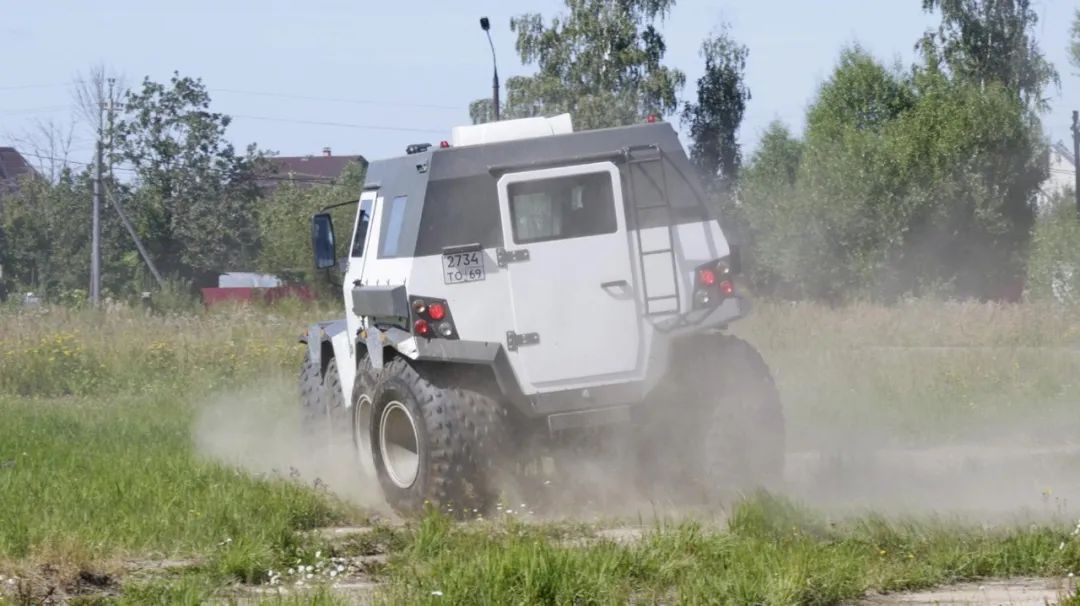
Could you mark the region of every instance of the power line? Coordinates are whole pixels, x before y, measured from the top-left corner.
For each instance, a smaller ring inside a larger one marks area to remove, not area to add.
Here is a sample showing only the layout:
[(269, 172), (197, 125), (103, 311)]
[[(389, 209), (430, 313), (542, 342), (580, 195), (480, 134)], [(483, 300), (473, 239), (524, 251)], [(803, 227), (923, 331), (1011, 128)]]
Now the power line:
[(59, 84), (33, 84), (27, 85), (5, 86), (0, 86), (0, 90), (17, 90), (39, 88), (53, 88), (58, 87), (67, 86), (67, 84)]
[[(20, 155), (28, 156), (43, 160), (49, 160), (85, 166), (93, 166), (93, 162), (86, 162), (74, 160), (68, 158), (64, 158), (27, 152), (19, 150)], [(132, 172), (136, 172), (136, 169), (132, 167), (124, 167), (118, 166), (113, 168), (113, 170)]]
[(56, 106), (48, 106), (33, 108), (28, 108), (12, 109), (8, 110), (4, 109), (0, 109), (0, 114), (5, 114), (9, 115), (14, 114), (37, 113), (44, 113), (58, 111), (66, 109), (72, 106), (66, 105), (60, 105)]
[(409, 107), (460, 111), (464, 108), (458, 106), (401, 102), (387, 100), (323, 97), (293, 94), (223, 88), (210, 88), (210, 92), (221, 92), (235, 94), (293, 99), (368, 105), (384, 105), (400, 107)]
[(227, 114), (234, 118), (239, 118), (255, 120), (325, 126), (362, 129), (392, 131), (427, 133), (443, 133), (445, 129), (434, 129), (384, 126), (380, 125), (361, 124), (293, 119), (276, 117), (260, 116), (241, 114)]

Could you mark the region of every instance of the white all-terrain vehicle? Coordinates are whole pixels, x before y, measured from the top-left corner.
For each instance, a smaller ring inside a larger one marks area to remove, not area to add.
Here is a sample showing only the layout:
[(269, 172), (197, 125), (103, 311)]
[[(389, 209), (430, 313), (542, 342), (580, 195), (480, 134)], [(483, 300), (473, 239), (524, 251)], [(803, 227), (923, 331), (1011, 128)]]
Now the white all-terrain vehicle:
[[(308, 417), (349, 433), (364, 467), (377, 478), (389, 503), (401, 513), (415, 513), (427, 504), (461, 510), (485, 509), (496, 497), (493, 478), (518, 474), (523, 452), (576, 435), (600, 441), (605, 427), (629, 428), (642, 478), (714, 491), (768, 484), (783, 474), (784, 422), (777, 393), (762, 357), (746, 343), (724, 333), (725, 327), (749, 311), (737, 281), (738, 263), (670, 124), (654, 123), (573, 133), (568, 115), (455, 128), (450, 143), (410, 146), (405, 156), (370, 163), (358, 204), (343, 280), (345, 319), (313, 324), (304, 335), (308, 348), (301, 376), (303, 405)], [(312, 218), (312, 236), (317, 268), (339, 268), (331, 216), (322, 212)]]

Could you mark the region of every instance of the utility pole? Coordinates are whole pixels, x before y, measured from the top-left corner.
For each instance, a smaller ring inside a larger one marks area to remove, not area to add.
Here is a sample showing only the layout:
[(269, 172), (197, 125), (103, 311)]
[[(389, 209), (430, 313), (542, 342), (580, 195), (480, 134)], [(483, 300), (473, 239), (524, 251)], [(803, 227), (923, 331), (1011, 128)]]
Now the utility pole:
[(133, 226), (120, 202), (114, 194), (111, 188), (115, 183), (113, 176), (112, 158), (115, 108), (114, 97), (115, 78), (109, 78), (109, 92), (106, 123), (107, 127), (109, 157), (108, 172), (110, 182), (108, 187), (104, 188), (104, 195), (116, 211), (123, 225), (133, 241), (140, 255), (146, 264), (150, 272), (160, 288), (164, 288), (164, 281), (143, 243)]
[(490, 32), (490, 23), (487, 17), (481, 17), (480, 23), (483, 30), (487, 35), (491, 49), (493, 61), (493, 105), (494, 121), (500, 121), (500, 88), (497, 67), (496, 56)]
[(1074, 174), (1074, 192), (1076, 205), (1078, 214), (1080, 214), (1080, 164), (1080, 134), (1080, 113), (1076, 109), (1072, 113), (1073, 156)]
[(120, 203), (114, 195), (111, 190), (106, 190), (109, 200), (118, 214), (123, 225), (131, 237), (140, 255), (146, 264), (150, 272), (160, 288), (164, 288), (164, 282), (162, 277), (152, 260), (147, 250), (143, 244)]
[(104, 104), (99, 97), (99, 108), (98, 131), (94, 169), (92, 213), (90, 301), (93, 307), (98, 308), (100, 304), (100, 286), (101, 282), (100, 267), (100, 237), (101, 233), (100, 214), (103, 186), (102, 182), (103, 164), (103, 138)]

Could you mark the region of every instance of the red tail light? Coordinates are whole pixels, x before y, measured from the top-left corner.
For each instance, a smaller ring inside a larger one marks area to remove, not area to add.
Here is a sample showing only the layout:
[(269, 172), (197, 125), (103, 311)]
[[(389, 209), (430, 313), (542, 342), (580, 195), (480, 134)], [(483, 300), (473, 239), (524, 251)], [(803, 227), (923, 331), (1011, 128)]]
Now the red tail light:
[(720, 305), (725, 299), (735, 296), (735, 287), (732, 277), (733, 273), (727, 263), (727, 258), (712, 261), (697, 267), (695, 274), (695, 284), (692, 299), (693, 307), (697, 309), (711, 308)]
[(430, 338), (459, 339), (451, 308), (446, 300), (428, 297), (412, 296), (410, 300), (412, 326), (413, 334), (423, 337)]
[(429, 305), (427, 311), (429, 316), (432, 320), (439, 321), (446, 317), (446, 308), (442, 303), (436, 302)]

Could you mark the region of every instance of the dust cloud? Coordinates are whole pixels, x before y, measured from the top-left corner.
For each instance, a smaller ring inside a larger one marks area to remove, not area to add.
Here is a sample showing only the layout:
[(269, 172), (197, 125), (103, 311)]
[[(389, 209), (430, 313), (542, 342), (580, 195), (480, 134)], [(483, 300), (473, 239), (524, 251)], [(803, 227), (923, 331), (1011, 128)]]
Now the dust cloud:
[(257, 385), (220, 392), (201, 404), (194, 426), (194, 441), (200, 454), (256, 474), (285, 478), (312, 486), (325, 488), (340, 497), (358, 505), (377, 511), (388, 511), (374, 478), (368, 478), (356, 459), (350, 437), (343, 431), (329, 439), (304, 432), (300, 411), (298, 389), (295, 378), (278, 377), (266, 380)]
[[(797, 449), (787, 453), (784, 493), (790, 497), (823, 510), (850, 513), (874, 512), (897, 515), (946, 515), (979, 522), (1075, 518), (1080, 512), (1080, 442), (1055, 432), (1055, 436), (1036, 440), (1020, 423), (1003, 423), (982, 428), (977, 435), (959, 439), (939, 439), (919, 444), (904, 443), (903, 438), (870, 428), (873, 439), (848, 431), (836, 433), (820, 428)], [(1040, 422), (1052, 426), (1077, 428), (1076, 420), (1044, 418)]]
[[(791, 407), (799, 405), (796, 399), (786, 404), (788, 445), (783, 482), (769, 487), (770, 491), (829, 514), (945, 515), (985, 523), (1037, 520), (1074, 520), (1080, 512), (1080, 426), (1071, 415), (1043, 416), (1028, 421), (990, 425), (963, 439), (941, 439), (913, 444), (881, 427), (838, 427), (811, 420)], [(493, 512), (540, 520), (565, 519), (723, 519), (741, 493), (732, 493), (724, 501), (709, 500), (699, 488), (660, 476), (644, 465), (628, 429), (597, 430), (570, 440), (545, 443), (534, 453), (510, 453), (527, 464), (507, 467), (498, 476), (500, 503)], [(359, 467), (348, 435), (330, 441), (304, 434), (294, 379), (278, 378), (253, 386), (217, 394), (201, 405), (193, 435), (200, 454), (251, 472), (292, 479), (309, 485), (324, 486), (340, 497), (377, 512), (392, 515), (381, 494), (377, 481)], [(688, 469), (701, 463), (689, 459), (683, 463)]]

